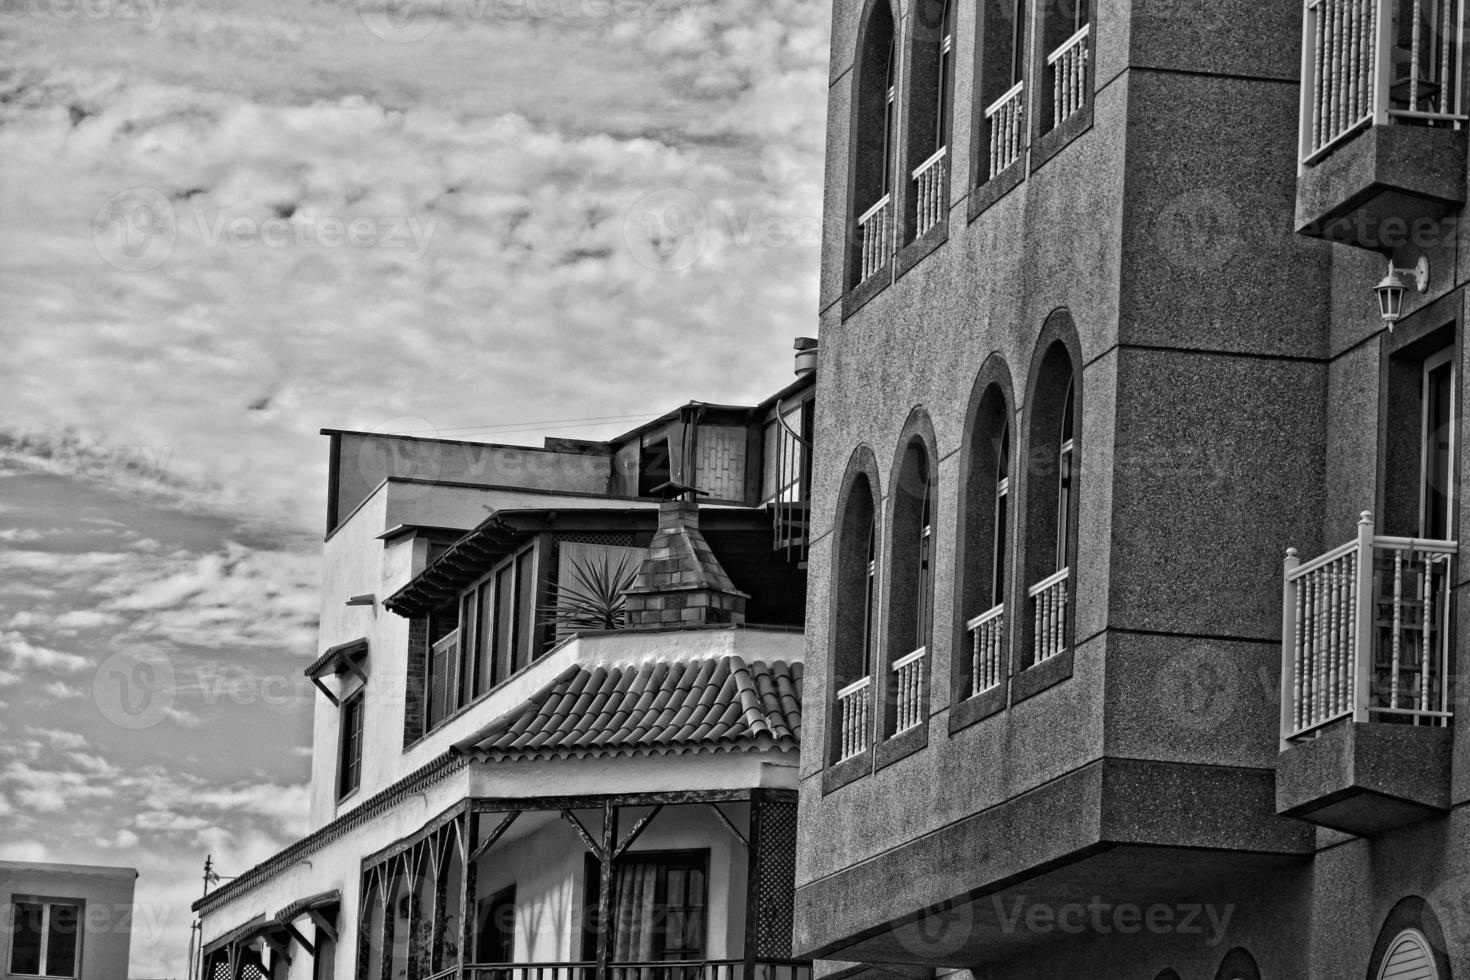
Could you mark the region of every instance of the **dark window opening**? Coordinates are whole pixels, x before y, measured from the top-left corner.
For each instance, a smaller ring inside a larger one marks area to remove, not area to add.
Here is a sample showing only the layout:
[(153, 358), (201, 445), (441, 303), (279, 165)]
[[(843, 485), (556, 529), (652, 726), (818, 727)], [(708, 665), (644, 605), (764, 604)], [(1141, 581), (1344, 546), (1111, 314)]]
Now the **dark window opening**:
[(78, 977), (80, 943), (81, 905), (68, 902), (30, 901), (16, 900), (12, 903), (10, 973), (18, 975), (70, 978)]
[(665, 438), (649, 443), (641, 448), (639, 458), (638, 497), (669, 496), (667, 489), (662, 489), (673, 479), (669, 440)]
[(858, 52), (852, 143), (853, 161), (853, 204), (849, 287), (856, 286), (886, 264), (892, 247), (893, 211), (889, 194), (893, 188), (897, 91), (895, 30), (892, 12), (886, 0), (881, 0), (872, 9)]
[(339, 759), (337, 796), (340, 800), (359, 788), (361, 777), (363, 719), (365, 691), (361, 690), (341, 702)]
[(516, 924), (516, 888), (512, 885), (478, 901), (476, 925), (476, 953), (474, 962), (484, 964), (514, 963), (515, 928)]

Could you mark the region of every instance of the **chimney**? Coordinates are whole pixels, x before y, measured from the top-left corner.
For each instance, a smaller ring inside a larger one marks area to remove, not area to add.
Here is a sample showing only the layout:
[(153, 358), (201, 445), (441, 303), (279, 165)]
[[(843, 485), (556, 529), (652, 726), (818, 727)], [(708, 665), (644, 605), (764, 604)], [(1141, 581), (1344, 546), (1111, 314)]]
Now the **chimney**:
[(632, 586), (626, 594), (627, 621), (630, 627), (657, 627), (672, 628), (711, 624), (744, 623), (748, 595), (736, 589), (699, 530), (699, 510), (695, 501), (673, 500), (660, 504), (658, 528)]

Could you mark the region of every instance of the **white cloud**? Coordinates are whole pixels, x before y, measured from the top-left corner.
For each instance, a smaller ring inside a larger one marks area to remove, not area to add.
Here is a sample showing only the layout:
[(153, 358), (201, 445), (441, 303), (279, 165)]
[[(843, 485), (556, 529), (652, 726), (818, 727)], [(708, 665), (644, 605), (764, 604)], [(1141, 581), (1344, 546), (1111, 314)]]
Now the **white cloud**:
[(0, 650), (9, 651), (11, 667), (24, 669), (28, 666), (54, 673), (77, 674), (87, 669), (89, 661), (84, 657), (31, 643), (24, 635), (17, 631), (0, 632)]
[(87, 738), (79, 733), (46, 728), (28, 727), (27, 732), (45, 738), (53, 748), (65, 750), (80, 749), (88, 744)]

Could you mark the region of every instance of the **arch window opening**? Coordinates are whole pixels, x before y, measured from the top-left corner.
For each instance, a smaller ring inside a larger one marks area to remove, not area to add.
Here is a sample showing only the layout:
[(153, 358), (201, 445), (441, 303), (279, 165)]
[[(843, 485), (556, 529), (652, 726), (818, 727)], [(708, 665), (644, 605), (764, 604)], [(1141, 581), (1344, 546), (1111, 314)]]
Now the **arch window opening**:
[(894, 245), (896, 210), (893, 203), (897, 145), (899, 56), (892, 12), (886, 0), (879, 0), (871, 12), (858, 53), (852, 139), (853, 143), (852, 199), (855, 226), (850, 241), (849, 288), (857, 287), (888, 266)]
[[(954, 66), (953, 2), (944, 0), (937, 24), (920, 23), (916, 28), (912, 62), (912, 104), (909, 109), (915, 121), (908, 140), (908, 159), (922, 161), (912, 170), (913, 192), (909, 207), (909, 240), (921, 236), (940, 223), (947, 211), (948, 145), (950, 136)], [(915, 17), (922, 17), (928, 8), (926, 4)]]
[(878, 547), (875, 492), (867, 477), (860, 474), (850, 483), (838, 530), (834, 560), (833, 687), (836, 691), (834, 710), (835, 723), (830, 750), (831, 762), (838, 762), (866, 752), (872, 741), (873, 719), (873, 677), (877, 646)]
[(1027, 587), (1022, 654), (1024, 665), (1031, 666), (1066, 652), (1070, 647), (1073, 566), (1077, 544), (1075, 540), (1078, 504), (1079, 445), (1076, 382), (1071, 356), (1060, 340), (1046, 350), (1037, 369), (1032, 414), (1027, 428), (1028, 456), (1033, 462), (1025, 504), (1023, 562)]
[(890, 583), (888, 634), (888, 696), (885, 708), (885, 732), (892, 736), (919, 726), (924, 720), (928, 673), (928, 648), (932, 625), (934, 589), (934, 545), (935, 481), (928, 450), (917, 436), (903, 449), (893, 506), (893, 576)]
[(957, 607), (964, 617), (956, 643), (952, 668), (955, 698), (962, 700), (1001, 686), (1008, 658), (1010, 617), (1006, 615), (1012, 511), (1010, 467), (1011, 439), (1010, 409), (1002, 389), (993, 383), (986, 388), (969, 423), (971, 430), (962, 503), (964, 509), (959, 547)]

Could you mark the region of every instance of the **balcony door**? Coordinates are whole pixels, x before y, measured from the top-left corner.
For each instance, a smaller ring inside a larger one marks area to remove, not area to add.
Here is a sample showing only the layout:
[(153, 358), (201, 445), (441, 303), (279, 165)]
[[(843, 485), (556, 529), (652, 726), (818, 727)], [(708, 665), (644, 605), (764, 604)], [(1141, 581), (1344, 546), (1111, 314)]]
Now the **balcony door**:
[(1450, 540), (1454, 535), (1453, 509), (1456, 501), (1454, 474), (1455, 447), (1457, 440), (1457, 414), (1455, 410), (1455, 379), (1453, 347), (1448, 347), (1424, 360), (1421, 388), (1421, 452), (1419, 537), (1436, 540)]

